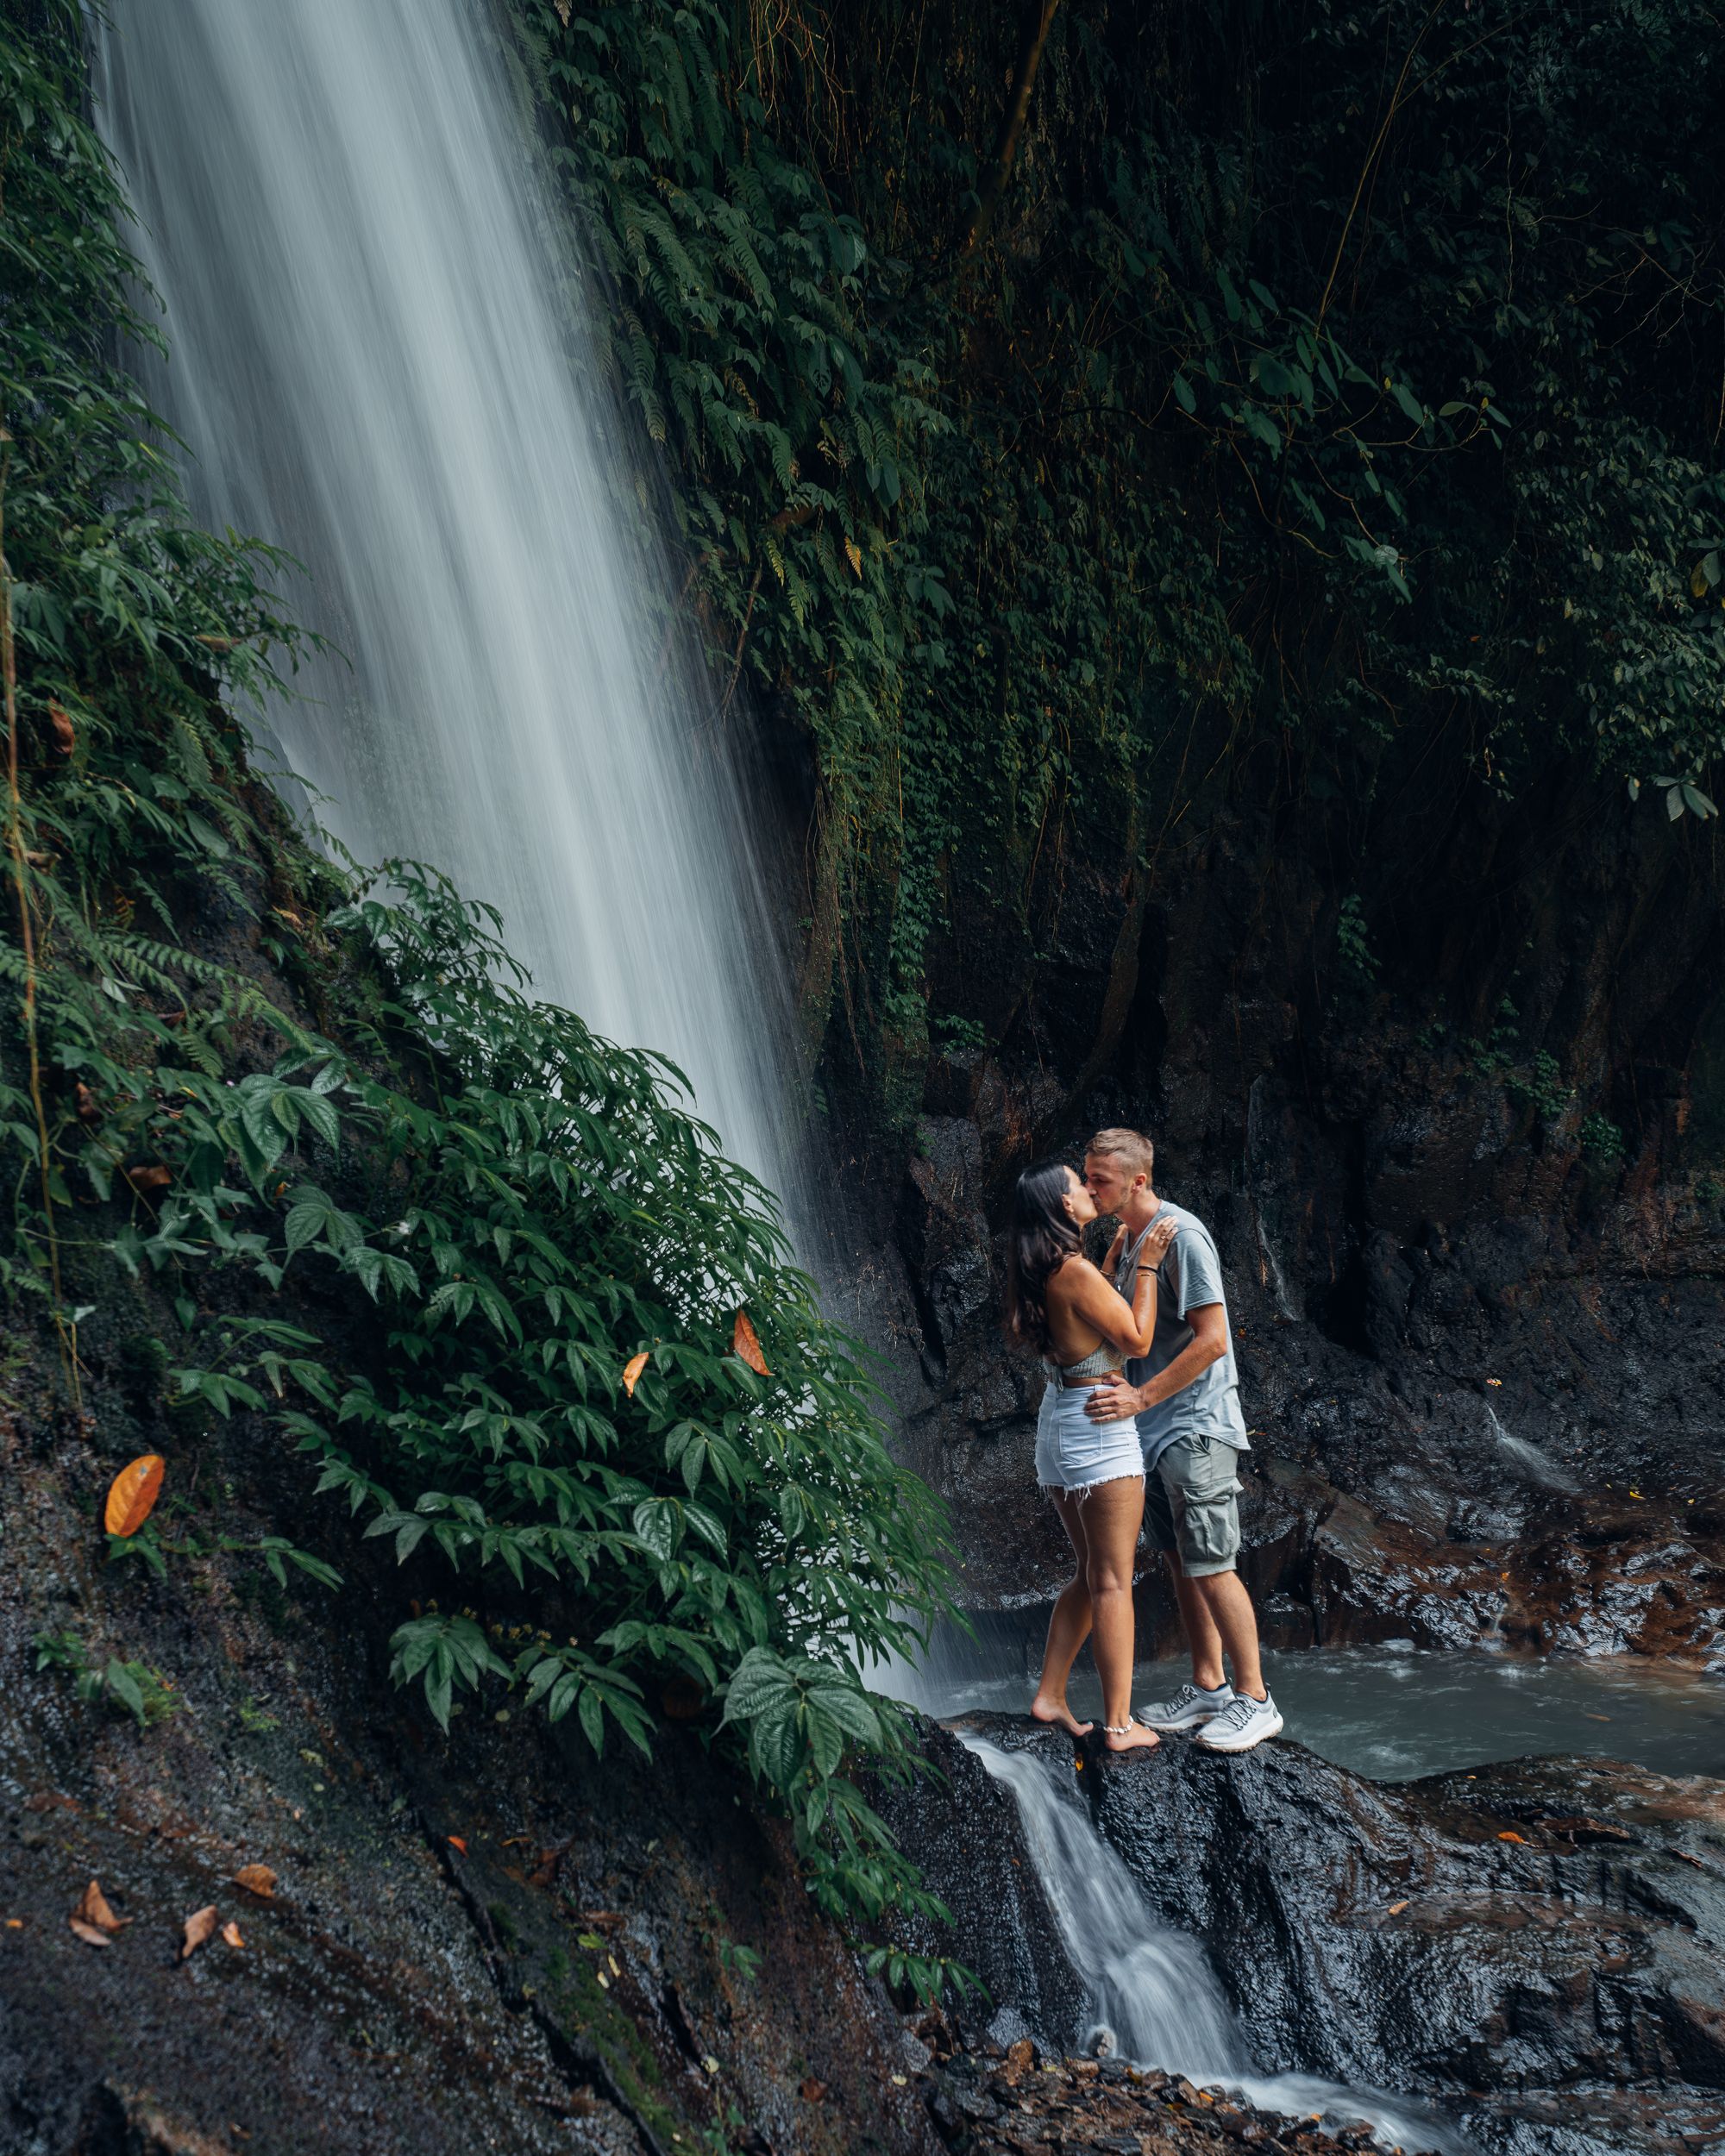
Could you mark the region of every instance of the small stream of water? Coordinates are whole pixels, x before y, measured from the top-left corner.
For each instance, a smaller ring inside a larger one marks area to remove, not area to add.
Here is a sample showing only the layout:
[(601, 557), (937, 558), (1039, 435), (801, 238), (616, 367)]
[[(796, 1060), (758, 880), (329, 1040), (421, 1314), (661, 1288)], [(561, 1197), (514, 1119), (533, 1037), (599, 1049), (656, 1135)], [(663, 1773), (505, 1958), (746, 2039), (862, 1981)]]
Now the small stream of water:
[(961, 1738), (992, 1776), (1010, 1789), (1019, 1807), (1027, 1847), (1069, 1959), (1098, 2021), (1112, 2032), (1119, 2053), (1144, 2065), (1184, 2076), (1197, 2086), (1223, 2084), (1257, 2107), (1295, 2115), (1320, 2114), (1334, 2128), (1368, 2122), (1383, 2144), (1410, 2150), (1457, 2150), (1463, 2146), (1434, 2111), (1411, 2097), (1346, 2087), (1302, 2073), (1264, 2075), (1251, 2057), (1206, 1953), (1196, 1940), (1163, 1926), (1150, 1911), (1125, 1864), (1097, 1832), (1084, 1805), (1049, 1760), (1027, 1752), (1008, 1752), (982, 1739), (960, 1732)]

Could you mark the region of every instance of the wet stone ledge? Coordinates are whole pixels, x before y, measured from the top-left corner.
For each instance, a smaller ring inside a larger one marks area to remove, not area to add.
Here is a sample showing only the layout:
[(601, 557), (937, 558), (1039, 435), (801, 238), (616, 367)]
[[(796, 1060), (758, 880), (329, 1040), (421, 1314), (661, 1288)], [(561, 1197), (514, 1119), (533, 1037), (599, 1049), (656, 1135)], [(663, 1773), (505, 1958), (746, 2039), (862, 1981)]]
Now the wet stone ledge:
[(926, 2076), (925, 2103), (934, 2125), (952, 2156), (1012, 2156), (1033, 2148), (1076, 2156), (1183, 2156), (1237, 2145), (1299, 2153), (1297, 2156), (1333, 2156), (1371, 2147), (1373, 2133), (1366, 2124), (1327, 2132), (1315, 2118), (1297, 2119), (1245, 2107), (1221, 2092), (1197, 2089), (1188, 2080), (1112, 2059), (1050, 2058), (1025, 2038), (997, 2059), (974, 2053), (957, 2054)]

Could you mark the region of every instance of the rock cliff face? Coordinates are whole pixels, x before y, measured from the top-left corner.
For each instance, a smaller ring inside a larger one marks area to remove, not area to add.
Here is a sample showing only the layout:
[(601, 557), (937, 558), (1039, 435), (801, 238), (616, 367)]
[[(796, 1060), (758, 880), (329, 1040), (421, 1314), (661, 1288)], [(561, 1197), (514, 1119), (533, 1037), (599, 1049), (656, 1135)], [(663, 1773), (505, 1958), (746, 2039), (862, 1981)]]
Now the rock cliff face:
[(1709, 1666), (1725, 1658), (1725, 1050), (1717, 849), (1711, 826), (1671, 826), (1575, 782), (1535, 818), (1475, 797), (1423, 804), (1407, 786), (1366, 905), (1375, 946), (1338, 944), (1336, 881), (1323, 858), (1338, 810), (1316, 803), (1302, 825), (1216, 805), (1201, 837), (1160, 852), (1151, 874), (1069, 862), (1058, 887), (1032, 893), (1038, 934), (1014, 968), (1005, 928), (962, 913), (942, 962), (969, 1010), (990, 999), (991, 1056), (934, 1061), (908, 1146), (856, 1144), (850, 1232), (857, 1322), (888, 1346), (907, 1456), (955, 1503), (970, 1598), (981, 1606), (1045, 1595), (1063, 1575), (1064, 1545), (1030, 1483), (1030, 1432), (1039, 1376), (1000, 1344), (999, 1230), (1018, 1168), (1113, 1120), (1145, 1127), (1158, 1144), (1158, 1185), (1210, 1222), (1226, 1270), (1253, 1453), (1245, 1506), (1248, 1574), (1285, 1644), (1402, 1636), (1449, 1645), (1491, 1632), (1543, 1648), (1677, 1654)]
[[(1401, 1785), (1371, 1784), (1283, 1742), (1231, 1761), (1176, 1740), (1124, 1762), (1090, 1754), (1076, 1783), (1097, 1832), (1126, 1864), (1150, 1917), (1204, 1943), (1258, 2066), (1422, 2095), (1484, 2146), (1525, 2152), (1679, 2151), (1725, 2132), (1725, 1786), (1596, 1761), (1528, 1760)], [(903, 1813), (904, 1830), (957, 1916), (963, 1950), (985, 1955), (994, 1997), (1051, 2042), (1068, 2041), (1086, 2012), (1041, 1975), (1054, 1927), (1039, 1888), (1015, 1885), (1033, 1866), (1013, 1797), (951, 1733), (931, 1731), (929, 1752), (947, 1781)], [(1070, 1745), (1028, 1724), (979, 1719), (962, 1726), (998, 1745), (1036, 1752), (1070, 1777)], [(1026, 1941), (1006, 1956), (995, 1950), (995, 1911), (1006, 1902), (1017, 1909)]]

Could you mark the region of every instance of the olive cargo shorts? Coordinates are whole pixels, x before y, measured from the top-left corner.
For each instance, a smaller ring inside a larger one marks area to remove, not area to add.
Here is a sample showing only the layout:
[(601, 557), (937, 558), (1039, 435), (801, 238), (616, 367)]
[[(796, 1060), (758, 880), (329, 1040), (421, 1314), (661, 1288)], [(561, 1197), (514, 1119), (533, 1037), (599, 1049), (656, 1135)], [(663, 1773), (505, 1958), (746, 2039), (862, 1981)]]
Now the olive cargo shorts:
[(1188, 1578), (1211, 1576), (1233, 1570), (1240, 1543), (1237, 1496), (1241, 1486), (1237, 1476), (1237, 1450), (1217, 1437), (1195, 1435), (1176, 1439), (1164, 1451), (1146, 1480), (1145, 1531), (1153, 1547), (1177, 1553), (1182, 1571)]

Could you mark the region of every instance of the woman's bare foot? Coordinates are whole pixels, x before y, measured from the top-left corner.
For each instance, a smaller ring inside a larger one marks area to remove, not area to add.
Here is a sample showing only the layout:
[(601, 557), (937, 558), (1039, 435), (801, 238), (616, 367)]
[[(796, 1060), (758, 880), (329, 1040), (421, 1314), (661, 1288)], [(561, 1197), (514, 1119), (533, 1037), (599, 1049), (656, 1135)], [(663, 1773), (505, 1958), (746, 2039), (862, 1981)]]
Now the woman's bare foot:
[(1156, 1747), (1162, 1741), (1157, 1733), (1133, 1720), (1118, 1729), (1104, 1725), (1104, 1745), (1110, 1752), (1123, 1752), (1136, 1749), (1145, 1749)]
[(1080, 1737), (1088, 1734), (1093, 1726), (1090, 1722), (1078, 1722), (1063, 1699), (1046, 1698), (1039, 1692), (1032, 1701), (1030, 1710), (1032, 1718), (1044, 1724), (1060, 1727), (1074, 1736)]

